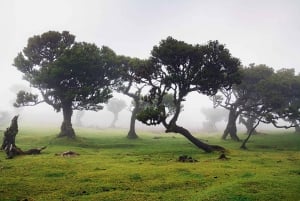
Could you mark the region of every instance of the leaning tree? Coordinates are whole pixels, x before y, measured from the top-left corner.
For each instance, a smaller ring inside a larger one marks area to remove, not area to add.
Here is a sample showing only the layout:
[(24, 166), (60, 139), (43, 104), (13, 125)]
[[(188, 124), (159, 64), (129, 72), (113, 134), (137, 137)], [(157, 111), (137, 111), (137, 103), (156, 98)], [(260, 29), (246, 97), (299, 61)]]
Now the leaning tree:
[[(206, 144), (195, 137), (186, 129), (177, 124), (181, 109), (181, 105), (185, 100), (188, 94), (192, 92), (196, 92), (211, 96), (215, 94), (219, 88), (230, 89), (233, 84), (241, 82), (238, 70), (240, 63), (239, 59), (232, 57), (228, 49), (217, 41), (210, 41), (206, 44), (202, 45), (192, 45), (169, 37), (160, 42), (159, 46), (154, 46), (148, 64), (141, 73), (141, 80), (151, 87), (149, 94), (143, 99), (153, 104), (139, 113), (138, 120), (148, 125), (156, 125), (162, 123), (166, 129), (165, 132), (172, 132), (181, 134), (193, 143), (193, 144), (207, 152), (211, 152), (215, 150), (220, 150), (224, 151), (224, 148), (219, 146)], [(173, 94), (173, 102), (176, 108), (174, 114), (168, 115), (165, 107), (161, 104), (164, 96), (167, 93)]]
[(71, 120), (73, 110), (99, 110), (104, 107), (100, 104), (105, 102), (112, 97), (112, 93), (110, 87), (113, 81), (114, 67), (112, 59), (114, 55), (113, 51), (107, 47), (102, 47), (100, 50), (96, 45), (83, 42), (79, 43), (75, 42), (75, 36), (66, 31), (60, 32), (51, 31), (29, 38), (27, 46), (18, 55), (14, 60), (14, 66), (24, 74), (24, 79), (29, 82), (31, 86), (39, 90), (41, 98), (36, 95), (21, 90), (17, 95), (15, 106), (26, 106), (35, 105), (44, 102), (52, 106), (56, 112), (62, 111), (63, 115), (63, 120), (59, 137), (67, 136), (71, 138), (75, 137), (75, 133), (72, 127)]
[(245, 117), (250, 118), (254, 116), (253, 114), (251, 115), (244, 112), (246, 111), (251, 112), (252, 108), (256, 108), (258, 103), (260, 102), (261, 97), (258, 95), (259, 87), (258, 83), (263, 80), (267, 79), (269, 77), (273, 74), (273, 69), (264, 65), (258, 65), (250, 64), (249, 67), (240, 68), (241, 78), (241, 83), (237, 84), (234, 84), (230, 90), (226, 90), (222, 89), (212, 98), (214, 103), (214, 107), (221, 106), (229, 111), (228, 116), (227, 124), (221, 139), (226, 139), (229, 134), (232, 140), (239, 141), (239, 137), (237, 136), (237, 132), (236, 121), (241, 114)]

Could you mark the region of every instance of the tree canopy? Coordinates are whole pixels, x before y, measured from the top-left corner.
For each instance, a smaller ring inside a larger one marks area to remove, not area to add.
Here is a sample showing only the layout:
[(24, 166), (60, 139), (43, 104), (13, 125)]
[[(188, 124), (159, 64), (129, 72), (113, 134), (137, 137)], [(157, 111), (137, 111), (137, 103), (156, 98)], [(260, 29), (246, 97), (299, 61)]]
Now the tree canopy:
[(102, 47), (100, 50), (96, 45), (83, 42), (75, 42), (75, 36), (66, 31), (61, 33), (50, 31), (41, 35), (37, 35), (29, 38), (27, 46), (18, 55), (14, 61), (14, 66), (24, 74), (24, 79), (28, 81), (32, 87), (37, 88), (43, 96), (39, 99), (38, 95), (22, 91), (18, 93), (17, 100), (15, 106), (20, 106), (35, 105), (39, 103), (44, 102), (52, 106), (58, 112), (62, 110), (64, 119), (61, 128), (60, 136), (74, 137), (75, 133), (72, 127), (71, 118), (73, 110), (99, 110), (104, 107), (100, 104), (105, 102), (112, 97), (111, 87), (115, 76), (113, 59), (115, 55), (113, 51), (107, 47)]
[(248, 113), (250, 110), (250, 114), (256, 117), (256, 123), (246, 139), (244, 141), (240, 147), (246, 149), (246, 144), (250, 137), (253, 131), (261, 122), (273, 125), (278, 128), (288, 128), (295, 127), (299, 125), (300, 109), (300, 83), (299, 74), (297, 77), (295, 74), (294, 69), (282, 69), (274, 73), (269, 77), (259, 82), (258, 94), (261, 99), (257, 104), (255, 108), (249, 108)]
[[(156, 105), (142, 111), (139, 120), (148, 125), (154, 125), (162, 123), (166, 129), (166, 132), (173, 132), (182, 134), (198, 147), (208, 152), (221, 148), (217, 146), (212, 146), (204, 143), (194, 137), (184, 128), (177, 125), (177, 121), (181, 110), (181, 104), (189, 93), (196, 92), (207, 95), (213, 95), (221, 88), (230, 89), (233, 84), (240, 82), (238, 68), (240, 61), (236, 58), (232, 57), (228, 49), (217, 41), (210, 41), (206, 44), (202, 45), (192, 45), (169, 37), (160, 42), (159, 46), (154, 46), (149, 60), (143, 72), (141, 80), (146, 83), (151, 87), (149, 94), (145, 99), (152, 104), (157, 99)], [(174, 114), (167, 121), (167, 114), (164, 106), (161, 104), (164, 96), (167, 93), (173, 94), (173, 102), (176, 108)]]
[[(237, 135), (236, 122), (237, 119), (243, 112), (248, 111), (248, 113), (256, 108), (257, 104), (261, 102), (261, 97), (259, 93), (260, 82), (266, 79), (274, 73), (272, 68), (265, 65), (256, 65), (252, 64), (248, 67), (241, 67), (239, 71), (240, 71), (241, 75), (241, 83), (233, 85), (232, 90), (219, 90), (218, 94), (213, 97), (215, 107), (220, 106), (228, 110), (229, 110), (228, 121), (222, 137), (225, 140), (229, 133), (233, 140), (240, 141)], [(243, 114), (247, 116), (246, 112)]]
[(138, 136), (135, 129), (136, 117), (137, 113), (140, 111), (140, 107), (142, 103), (141, 97), (142, 91), (145, 85), (145, 84), (140, 82), (140, 79), (141, 75), (145, 68), (146, 62), (148, 61), (137, 58), (133, 58), (121, 55), (118, 55), (116, 59), (116, 63), (118, 66), (118, 82), (116, 86), (116, 90), (124, 94), (132, 99), (133, 105), (132, 103), (133, 108), (131, 112), (130, 125), (130, 126), (127, 137), (129, 139), (136, 139), (139, 137)]

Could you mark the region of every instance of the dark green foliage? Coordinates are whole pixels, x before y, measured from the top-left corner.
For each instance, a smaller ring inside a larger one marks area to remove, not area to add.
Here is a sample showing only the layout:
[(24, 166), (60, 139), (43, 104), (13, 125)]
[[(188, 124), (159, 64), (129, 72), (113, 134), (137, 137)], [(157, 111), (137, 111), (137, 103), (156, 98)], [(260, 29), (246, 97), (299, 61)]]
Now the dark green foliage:
[(137, 118), (138, 120), (147, 125), (156, 125), (160, 124), (165, 117), (163, 115), (163, 110), (160, 106), (160, 108), (153, 106), (148, 106), (146, 107), (138, 113)]
[(22, 104), (26, 103), (28, 105), (33, 104), (31, 105), (35, 105), (39, 103), (38, 97), (39, 96), (22, 90), (17, 93), (17, 98), (15, 103), (14, 104), (15, 107), (19, 107), (23, 105)]
[[(162, 123), (166, 129), (166, 132), (173, 132), (182, 134), (198, 147), (203, 149), (208, 152), (224, 148), (210, 146), (200, 141), (192, 136), (189, 131), (181, 127), (176, 124), (181, 110), (181, 105), (189, 93), (196, 92), (207, 95), (214, 95), (219, 89), (223, 88), (227, 90), (231, 88), (233, 84), (240, 83), (240, 76), (238, 70), (240, 63), (238, 59), (231, 56), (228, 49), (217, 41), (210, 41), (205, 45), (192, 45), (169, 37), (161, 41), (159, 45), (154, 47), (151, 53), (151, 57), (143, 70), (140, 80), (151, 87), (149, 93), (144, 99), (154, 106), (146, 107), (137, 118), (150, 126)], [(168, 93), (173, 95), (172, 100), (174, 107), (173, 111), (171, 115), (166, 111), (163, 101), (163, 97)]]
[(99, 103), (103, 103), (112, 97), (110, 87), (113, 84), (111, 79), (113, 72), (112, 65), (107, 64), (106, 57), (107, 51), (109, 54), (111, 50), (106, 47), (98, 48), (95, 44), (81, 43), (76, 43), (70, 50), (66, 50), (64, 54), (56, 61), (42, 72), (42, 80), (47, 82), (48, 88), (53, 89), (52, 91), (57, 97), (56, 99), (60, 100), (73, 101), (73, 109), (83, 110), (82, 109), (94, 110), (96, 111), (103, 108)]
[[(271, 124), (278, 128), (288, 128), (295, 127), (299, 125), (300, 110), (300, 81), (299, 76), (295, 76), (294, 69), (282, 69), (274, 73), (266, 79), (262, 80), (258, 83), (257, 93), (257, 97), (259, 97), (260, 101), (256, 103), (256, 107), (249, 108), (246, 112), (253, 116), (257, 117), (257, 122), (254, 128), (259, 125), (260, 122)], [(253, 132), (253, 128), (249, 134), (249, 135), (244, 141), (241, 147), (245, 149), (246, 147), (245, 145)], [(289, 121), (289, 123), (283, 123), (279, 120)]]
[[(161, 104), (163, 97), (167, 92), (171, 92), (173, 95), (173, 100), (175, 107), (179, 106), (186, 96), (191, 92), (196, 91), (203, 94), (210, 95), (214, 95), (218, 89), (223, 88), (229, 89), (234, 83), (239, 83), (240, 79), (238, 71), (238, 66), (240, 63), (238, 59), (231, 57), (229, 50), (217, 41), (209, 41), (207, 45), (191, 45), (182, 41), (178, 41), (170, 37), (165, 40), (162, 40), (159, 46), (154, 46), (150, 60), (145, 71), (147, 76), (144, 77), (152, 88), (147, 100), (151, 102), (156, 99), (158, 100), (158, 104)], [(174, 114), (180, 112), (180, 108)]]
[(75, 136), (71, 123), (71, 117), (74, 110), (99, 110), (104, 107), (100, 104), (105, 102), (112, 97), (110, 88), (115, 77), (114, 66), (115, 53), (107, 47), (102, 47), (100, 50), (96, 45), (83, 42), (76, 44), (74, 36), (65, 31), (61, 33), (50, 31), (40, 35), (34, 36), (28, 40), (27, 47), (14, 59), (14, 66), (24, 74), (24, 79), (30, 82), (31, 86), (38, 89), (43, 97), (38, 101), (38, 96), (25, 92), (19, 92), (15, 106), (22, 106), (33, 105), (44, 102), (50, 105), (58, 112), (63, 110), (64, 120), (61, 128), (62, 130), (61, 134), (73, 137)]
[[(241, 115), (246, 119), (256, 116), (251, 112), (260, 106), (261, 102), (261, 95), (259, 94), (260, 86), (260, 82), (268, 78), (274, 73), (273, 69), (265, 65), (258, 65), (250, 64), (249, 67), (240, 68), (239, 72), (241, 73), (241, 83), (234, 85), (231, 90), (220, 90), (219, 93), (213, 99), (215, 107), (220, 106), (228, 110), (229, 110), (228, 122), (223, 134), (222, 138), (226, 139), (229, 133), (233, 140), (240, 141), (237, 135), (236, 122), (237, 118)], [(250, 129), (254, 126), (250, 125)], [(255, 123), (255, 120), (252, 122)]]
[[(152, 99), (150, 104), (147, 96), (143, 97), (142, 99), (141, 108), (138, 114), (137, 115), (137, 119), (143, 123), (147, 125), (157, 125), (161, 123), (164, 119), (175, 114), (176, 110), (176, 107), (173, 101), (173, 97), (175, 97), (171, 94), (165, 94), (162, 99), (161, 103), (159, 105), (158, 103), (159, 99), (153, 100)], [(182, 111), (183, 105), (180, 106), (180, 107)]]
[(141, 98), (142, 89), (143, 89), (145, 85), (141, 83), (141, 76), (145, 74), (145, 66), (147, 63), (147, 61), (136, 58), (132, 58), (124, 56), (118, 56), (116, 60), (115, 60), (118, 67), (118, 77), (116, 85), (116, 90), (132, 98), (132, 105), (133, 107), (130, 122), (130, 126), (127, 138), (132, 139), (137, 139), (138, 137), (135, 130), (136, 115), (140, 110), (141, 105), (143, 104)]
[[(239, 82), (239, 75), (237, 71), (237, 68), (240, 63), (237, 58), (233, 58), (227, 49), (217, 41), (210, 41), (205, 45), (191, 45), (184, 42), (176, 40), (170, 37), (165, 40), (162, 40), (159, 46), (155, 46), (152, 51), (151, 61), (156, 71), (153, 75), (153, 77), (164, 79), (162, 83), (168, 87), (172, 87), (172, 85), (178, 86), (178, 90), (182, 93), (179, 95), (183, 97), (192, 91), (197, 91), (204, 94), (209, 95), (215, 94), (217, 90), (223, 87), (230, 88), (232, 84)], [(162, 72), (165, 70), (166, 74)]]
[(267, 79), (261, 82), (260, 88), (260, 92), (262, 97), (263, 105), (257, 112), (257, 113), (261, 114), (261, 121), (267, 123), (271, 123), (275, 126), (278, 126), (278, 120), (282, 119), (285, 120), (296, 120), (291, 122), (291, 126), (295, 126), (299, 118), (300, 112), (300, 81), (299, 76), (295, 76), (293, 69), (281, 69), (276, 73), (271, 76)]

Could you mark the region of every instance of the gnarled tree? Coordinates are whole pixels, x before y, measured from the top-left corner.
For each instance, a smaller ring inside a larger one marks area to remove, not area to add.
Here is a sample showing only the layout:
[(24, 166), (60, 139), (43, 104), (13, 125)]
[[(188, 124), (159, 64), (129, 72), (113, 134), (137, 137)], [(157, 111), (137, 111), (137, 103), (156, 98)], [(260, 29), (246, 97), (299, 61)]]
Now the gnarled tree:
[(116, 86), (117, 91), (118, 91), (126, 95), (131, 98), (132, 98), (132, 107), (129, 130), (127, 136), (128, 139), (137, 139), (138, 137), (135, 127), (136, 121), (136, 116), (139, 111), (140, 111), (142, 103), (141, 96), (142, 91), (145, 85), (140, 82), (139, 81), (139, 76), (140, 72), (144, 69), (146, 62), (145, 60), (123, 56), (118, 56), (115, 61), (118, 66), (118, 70), (119, 80), (117, 87)]
[(227, 125), (222, 136), (222, 139), (226, 139), (229, 134), (234, 141), (239, 141), (239, 137), (237, 136), (237, 132), (236, 121), (241, 114), (247, 115), (245, 111), (251, 112), (253, 109), (254, 111), (259, 104), (260, 106), (261, 98), (258, 93), (259, 89), (259, 82), (268, 78), (273, 74), (273, 69), (268, 67), (265, 65), (258, 65), (250, 64), (250, 67), (240, 68), (240, 72), (242, 76), (241, 83), (233, 86), (231, 90), (219, 90), (219, 93), (213, 97), (214, 105), (215, 107), (220, 106), (228, 110), (229, 110)]
[(15, 107), (34, 105), (44, 102), (52, 106), (56, 112), (62, 111), (63, 115), (63, 121), (61, 127), (60, 137), (66, 136), (72, 138), (76, 137), (72, 126), (71, 119), (74, 110), (99, 110), (104, 107), (100, 104), (107, 101), (112, 96), (110, 87), (113, 81), (114, 69), (113, 63), (111, 59), (114, 55), (113, 51), (106, 47), (99, 49), (96, 45), (87, 43), (75, 43), (75, 36), (66, 31), (61, 33), (50, 31), (41, 35), (37, 35), (29, 38), (27, 46), (23, 50), (14, 60), (14, 66), (24, 74), (24, 79), (30, 82), (31, 86), (39, 90), (41, 98), (36, 95), (22, 91), (18, 93)]
[[(228, 49), (217, 41), (210, 41), (204, 45), (192, 45), (169, 37), (165, 40), (162, 40), (158, 46), (154, 46), (147, 66), (141, 73), (141, 80), (146, 83), (152, 88), (145, 100), (153, 104), (139, 113), (138, 120), (148, 125), (156, 125), (162, 123), (166, 129), (165, 132), (172, 132), (181, 134), (198, 147), (207, 152), (211, 152), (215, 150), (225, 151), (223, 147), (207, 144), (194, 137), (187, 129), (182, 127), (177, 124), (181, 109), (181, 105), (189, 93), (196, 92), (210, 96), (215, 94), (219, 88), (230, 89), (233, 84), (240, 82), (238, 67), (240, 63), (238, 59), (231, 56)], [(175, 112), (169, 116), (166, 109), (162, 103), (163, 98), (166, 93), (173, 94), (173, 102), (175, 106)]]
[[(255, 108), (251, 108), (250, 113), (247, 114), (253, 115), (256, 119), (256, 123), (250, 132), (247, 138), (242, 142), (241, 148), (246, 149), (246, 144), (253, 133), (254, 130), (261, 122), (274, 125), (277, 128), (286, 128), (296, 127), (300, 122), (300, 81), (299, 76), (295, 76), (294, 69), (281, 69), (266, 79), (260, 81), (257, 85), (259, 86), (257, 94), (260, 98), (260, 101)], [(279, 121), (281, 120), (285, 122)]]
[(8, 127), (4, 133), (3, 141), (1, 146), (0, 149), (0, 150), (4, 150), (7, 156), (7, 159), (11, 159), (15, 156), (17, 155), (21, 155), (30, 154), (28, 155), (35, 154), (40, 154), (41, 151), (46, 148), (45, 146), (40, 148), (36, 148), (27, 150), (28, 151), (23, 151), (18, 147), (15, 145), (16, 136), (19, 130), (18, 129), (18, 116), (14, 116), (11, 121), (11, 123), (10, 127)]

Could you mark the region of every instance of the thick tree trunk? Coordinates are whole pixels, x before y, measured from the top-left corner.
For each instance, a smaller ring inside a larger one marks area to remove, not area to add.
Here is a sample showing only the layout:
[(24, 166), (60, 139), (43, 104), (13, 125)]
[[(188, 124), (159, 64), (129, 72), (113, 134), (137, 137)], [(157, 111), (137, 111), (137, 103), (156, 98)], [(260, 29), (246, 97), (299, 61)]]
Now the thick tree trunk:
[(239, 139), (237, 135), (236, 121), (239, 114), (236, 110), (236, 107), (232, 107), (230, 110), (229, 114), (228, 121), (227, 125), (222, 136), (223, 141), (224, 140), (226, 139), (229, 134), (233, 141), (239, 141)]
[(138, 137), (136, 133), (135, 128), (136, 116), (140, 108), (140, 106), (139, 97), (135, 97), (137, 98), (134, 98), (135, 106), (132, 112), (131, 117), (130, 123), (130, 127), (127, 137), (129, 139), (137, 139)]
[(114, 117), (112, 122), (110, 126), (111, 128), (115, 128), (116, 127), (115, 124), (118, 119), (118, 113), (113, 113), (114, 115)]
[(63, 112), (63, 121), (61, 126), (61, 130), (58, 136), (58, 137), (62, 137), (75, 138), (75, 134), (74, 130), (72, 126), (71, 119), (73, 111), (70, 103), (65, 103), (62, 108)]
[(201, 149), (208, 153), (215, 151), (225, 152), (225, 148), (222, 147), (217, 145), (210, 145), (205, 143), (201, 141), (195, 137), (186, 129), (182, 127), (175, 125), (174, 125), (170, 127), (165, 131), (167, 132), (171, 132), (178, 133), (184, 136), (185, 137), (196, 146)]

